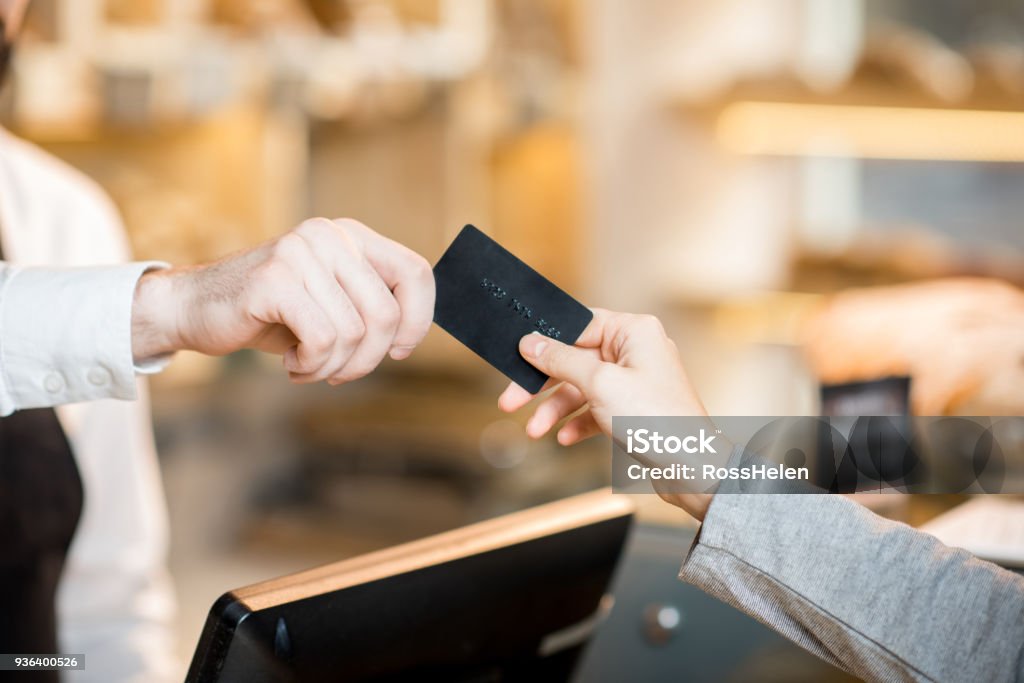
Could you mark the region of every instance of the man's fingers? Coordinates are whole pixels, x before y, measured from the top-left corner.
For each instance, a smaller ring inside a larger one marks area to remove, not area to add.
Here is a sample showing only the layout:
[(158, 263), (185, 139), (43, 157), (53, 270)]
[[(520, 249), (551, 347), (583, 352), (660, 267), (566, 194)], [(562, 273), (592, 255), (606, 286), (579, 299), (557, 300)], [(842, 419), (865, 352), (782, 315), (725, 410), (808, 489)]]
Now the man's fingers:
[(346, 362), (325, 377), (333, 384), (354, 380), (367, 374), (377, 366), (390, 349), (400, 320), (399, 307), (390, 290), (373, 267), (363, 256), (361, 243), (341, 226), (326, 219), (312, 219), (303, 223), (297, 231), (309, 246), (309, 251), (314, 254), (315, 264), (310, 267), (323, 272), (333, 279), (358, 312), (362, 333), (354, 350)]
[(435, 285), (430, 265), (420, 256), (406, 247), (374, 232), (357, 221), (344, 221), (344, 225), (361, 238), (365, 257), (380, 276), (392, 293), (399, 306), (401, 317), (394, 336), (391, 355), (397, 360), (407, 357), (426, 335), (433, 319), (435, 296)]
[(586, 399), (580, 390), (570, 384), (563, 384), (539, 404), (526, 426), (527, 434), (533, 438), (539, 438), (545, 434), (560, 421), (578, 410), (586, 404)]
[(538, 369), (552, 377), (563, 381), (567, 381), (586, 392), (602, 362), (592, 350), (576, 348), (539, 334), (529, 334), (522, 338), (519, 345), (520, 351), (524, 358)]
[(281, 324), (287, 327), (299, 342), (284, 353), (284, 364), (293, 380), (299, 382), (314, 381), (309, 378), (328, 362), (335, 348), (336, 330), (330, 319), (304, 288), (294, 284), (287, 286), (282, 283), (277, 300), (266, 313), (264, 318), (266, 322)]
[(307, 274), (306, 288), (314, 302), (320, 309), (333, 327), (334, 343), (329, 357), (314, 371), (307, 373), (302, 382), (316, 382), (329, 378), (345, 367), (359, 347), (365, 331), (365, 327), (358, 313), (344, 291), (325, 273)]
[(314, 371), (301, 378), (302, 383), (320, 381), (333, 376), (342, 370), (364, 342), (367, 331), (362, 316), (331, 271), (316, 254), (318, 250), (307, 239), (289, 239), (278, 242), (282, 259), (289, 264), (295, 276), (302, 284), (312, 299), (326, 315), (334, 327), (335, 333), (334, 349), (327, 361)]
[(253, 348), (257, 349), (264, 352), (283, 356), (287, 351), (298, 343), (298, 340), (292, 332), (286, 326), (279, 324), (268, 325), (265, 329), (252, 344)]

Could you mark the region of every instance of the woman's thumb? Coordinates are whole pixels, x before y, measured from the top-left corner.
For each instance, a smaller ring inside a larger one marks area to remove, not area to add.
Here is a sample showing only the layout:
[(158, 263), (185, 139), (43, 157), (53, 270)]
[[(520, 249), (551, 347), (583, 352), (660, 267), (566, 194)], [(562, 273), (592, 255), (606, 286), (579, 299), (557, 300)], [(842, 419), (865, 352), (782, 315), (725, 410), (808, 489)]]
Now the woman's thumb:
[(531, 333), (520, 340), (519, 349), (524, 358), (538, 369), (556, 379), (569, 382), (582, 389), (588, 386), (593, 375), (601, 361), (591, 353), (537, 333)]

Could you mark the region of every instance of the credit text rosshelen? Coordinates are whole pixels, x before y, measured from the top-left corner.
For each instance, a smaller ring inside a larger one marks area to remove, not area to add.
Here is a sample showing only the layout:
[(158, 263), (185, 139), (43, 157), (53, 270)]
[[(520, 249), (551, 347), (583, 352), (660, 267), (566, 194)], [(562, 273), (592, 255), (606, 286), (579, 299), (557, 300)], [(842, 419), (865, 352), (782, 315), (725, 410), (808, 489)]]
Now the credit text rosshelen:
[[(673, 463), (660, 467), (632, 464), (626, 469), (627, 476), (632, 480), (693, 480), (712, 481), (735, 480), (809, 480), (809, 470), (805, 467), (790, 467), (779, 464), (766, 464), (762, 463), (733, 467), (724, 467), (713, 464), (689, 464)], [(627, 429), (626, 452), (631, 455), (666, 454), (718, 454), (714, 442), (716, 435), (707, 433), (704, 429), (700, 429), (698, 434), (680, 436), (672, 434), (666, 435), (647, 429)]]

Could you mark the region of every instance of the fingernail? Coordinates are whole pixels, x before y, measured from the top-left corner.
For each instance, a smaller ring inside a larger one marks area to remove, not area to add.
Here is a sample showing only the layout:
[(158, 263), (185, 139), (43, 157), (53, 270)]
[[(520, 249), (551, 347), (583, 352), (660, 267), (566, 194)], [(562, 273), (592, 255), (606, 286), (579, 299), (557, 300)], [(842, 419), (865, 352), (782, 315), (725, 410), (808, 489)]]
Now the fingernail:
[(409, 357), (412, 353), (413, 347), (401, 346), (394, 346), (389, 352), (390, 357), (394, 360), (398, 361)]
[(547, 347), (548, 343), (544, 337), (538, 333), (532, 333), (524, 337), (521, 341), (521, 347), (524, 353), (531, 356), (537, 357), (541, 355)]
[(297, 354), (294, 346), (286, 351), (282, 358), (283, 366), (288, 372), (295, 373), (299, 372)]

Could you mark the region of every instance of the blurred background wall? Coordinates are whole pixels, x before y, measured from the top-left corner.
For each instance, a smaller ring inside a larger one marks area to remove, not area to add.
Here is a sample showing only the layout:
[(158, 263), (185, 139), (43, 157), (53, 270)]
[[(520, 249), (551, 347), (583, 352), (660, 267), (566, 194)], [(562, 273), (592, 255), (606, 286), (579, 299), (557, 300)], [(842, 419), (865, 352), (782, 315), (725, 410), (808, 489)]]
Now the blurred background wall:
[[(209, 260), (280, 233), (309, 215), (352, 216), (435, 260), (460, 227), (472, 221), (587, 304), (663, 315), (712, 414), (814, 414), (818, 387), (801, 362), (796, 323), (821, 295), (844, 287), (961, 274), (991, 275), (1022, 284), (1024, 259), (1024, 7), (1010, 0), (719, 0), (34, 0), (12, 81), (0, 105), (6, 126), (87, 172), (110, 192), (124, 216), (137, 256), (185, 264)], [(290, 387), (274, 359), (245, 353), (218, 360), (183, 354), (154, 382), (153, 407), (173, 526), (172, 566), (181, 599), (181, 652), (190, 653), (210, 602), (229, 588), (602, 485), (609, 477), (606, 445), (598, 441), (569, 449), (525, 440), (520, 418), (501, 416), (495, 405), (502, 378), (436, 329), (413, 358), (341, 389)]]

